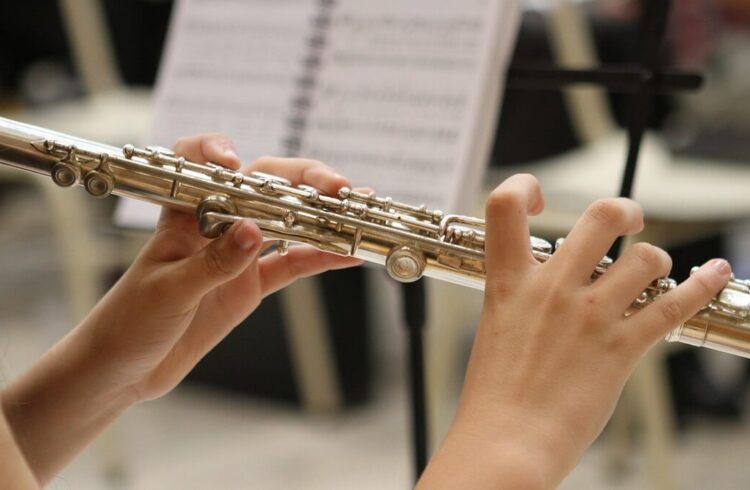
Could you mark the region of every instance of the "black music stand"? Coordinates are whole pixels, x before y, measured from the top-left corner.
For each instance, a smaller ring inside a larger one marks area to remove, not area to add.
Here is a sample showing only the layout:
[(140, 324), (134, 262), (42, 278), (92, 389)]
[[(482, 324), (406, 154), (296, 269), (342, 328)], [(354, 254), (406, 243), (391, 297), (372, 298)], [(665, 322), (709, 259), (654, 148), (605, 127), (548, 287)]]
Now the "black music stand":
[[(640, 58), (638, 63), (622, 66), (600, 66), (588, 69), (569, 69), (545, 65), (518, 65), (509, 67), (506, 88), (514, 90), (558, 90), (576, 84), (596, 85), (615, 93), (629, 94), (633, 101), (627, 126), (628, 138), (628, 149), (619, 193), (619, 197), (631, 197), (641, 143), (653, 109), (654, 98), (658, 95), (697, 90), (702, 86), (703, 76), (696, 72), (662, 68), (661, 55), (671, 0), (641, 0), (641, 35)], [(405, 323), (409, 334), (410, 397), (413, 437), (415, 481), (419, 478), (427, 464), (428, 457), (427, 420), (424, 369), (423, 333), (425, 321), (425, 293), (423, 281), (403, 285)], [(613, 258), (618, 257), (622, 241), (618, 240), (608, 254)]]

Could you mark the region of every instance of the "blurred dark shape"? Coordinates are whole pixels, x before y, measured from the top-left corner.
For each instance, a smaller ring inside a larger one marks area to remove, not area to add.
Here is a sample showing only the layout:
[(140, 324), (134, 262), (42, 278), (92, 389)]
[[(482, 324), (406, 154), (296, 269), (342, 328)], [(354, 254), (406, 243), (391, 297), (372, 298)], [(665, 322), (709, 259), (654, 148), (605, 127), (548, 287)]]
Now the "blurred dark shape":
[(0, 0), (0, 90), (6, 93), (19, 93), (26, 103), (43, 103), (81, 94), (81, 90), (75, 79), (73, 67), (57, 1), (51, 0), (27, 0), (22, 2), (7, 0)]
[(76, 97), (82, 96), (82, 87), (67, 65), (59, 60), (47, 59), (34, 62), (23, 71), (18, 82), (18, 89), (26, 104), (30, 106), (38, 106)]
[[(508, 165), (532, 162), (573, 149), (579, 144), (573, 131), (561, 91), (540, 91), (506, 90), (503, 96), (501, 112), (491, 158), (491, 165)], [(526, 62), (552, 62), (553, 57), (544, 16), (540, 12), (528, 11), (524, 13), (511, 63)]]
[[(296, 404), (301, 404), (300, 390), (293, 370), (288, 338), (283, 323), (283, 315), (277, 294), (267, 297), (253, 314), (236, 328), (200, 362), (188, 377), (188, 381)], [(368, 400), (371, 388), (371, 344), (369, 336), (370, 328), (366, 310), (365, 271), (361, 268), (329, 272), (319, 276), (325, 302), (325, 312), (329, 320), (328, 333), (333, 353), (337, 376), (336, 381), (344, 406), (360, 404)]]
[(682, 124), (678, 121), (669, 130), (669, 140), (675, 154), (732, 162), (745, 166), (750, 158), (750, 131), (746, 128), (729, 125), (703, 125), (699, 127), (686, 123)]
[[(30, 0), (20, 1), (0, 0), (0, 91), (19, 95), (24, 103), (31, 105), (40, 105), (83, 95), (83, 89), (77, 79), (62, 17), (57, 0)], [(119, 69), (124, 82), (130, 85), (153, 85), (156, 76), (173, 4), (173, 0), (103, 0), (103, 5)]]
[(122, 78), (125, 83), (131, 85), (153, 85), (155, 80), (168, 27), (173, 5), (173, 0), (104, 0), (103, 3), (107, 17), (108, 25)]
[(667, 359), (668, 372), (671, 382), (671, 392), (676, 424), (679, 429), (687, 429), (694, 418), (698, 417), (718, 419), (730, 422), (737, 422), (742, 418), (741, 390), (737, 389), (721, 390), (708, 376), (700, 357), (695, 354), (694, 350), (683, 350), (670, 355)]
[[(507, 89), (504, 94), (496, 136), (491, 158), (491, 165), (513, 165), (532, 162), (559, 154), (581, 145), (572, 127), (561, 91), (536, 90), (532, 91)], [(639, 32), (638, 19), (617, 19), (589, 14), (589, 18), (599, 60), (603, 64), (625, 64), (639, 61)], [(511, 64), (547, 63), (554, 66), (554, 59), (544, 14), (537, 11), (526, 11), (522, 18), (522, 23)], [(620, 94), (610, 94), (609, 99), (616, 122), (622, 127), (626, 124), (632, 96)], [(668, 97), (659, 97), (654, 101), (655, 108), (649, 121), (650, 127), (659, 128), (672, 107)]]

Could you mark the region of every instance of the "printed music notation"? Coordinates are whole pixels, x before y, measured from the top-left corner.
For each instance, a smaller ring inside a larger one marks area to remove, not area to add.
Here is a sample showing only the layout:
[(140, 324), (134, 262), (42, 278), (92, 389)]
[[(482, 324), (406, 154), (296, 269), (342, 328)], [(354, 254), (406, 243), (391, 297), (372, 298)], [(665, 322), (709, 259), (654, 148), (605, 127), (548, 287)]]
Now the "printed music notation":
[(501, 72), (510, 53), (519, 12), (517, 0), (463, 0), (459, 2), (437, 2), (425, 0), (180, 0), (175, 8), (156, 91), (154, 121), (148, 142), (172, 142), (181, 136), (210, 131), (223, 132), (233, 139), (242, 158), (247, 161), (262, 155), (288, 155), (321, 159), (352, 179), (355, 185), (367, 186), (401, 201), (456, 211), (476, 187), (490, 143), (479, 137), (494, 126)]
[(305, 50), (305, 35), (315, 6), (312, 0), (182, 0), (176, 5), (158, 81), (153, 128), (148, 140), (170, 142), (181, 136), (209, 131), (226, 133), (234, 140), (240, 154), (247, 159), (262, 155), (282, 153), (280, 134), (285, 131), (289, 94), (295, 90), (300, 58)]
[(482, 112), (496, 110), (496, 100), (480, 100), (486, 96), (489, 73), (504, 65), (497, 41), (497, 31), (512, 23), (513, 1), (471, 0), (459, 2), (433, 2), (428, 0), (367, 2), (363, 0), (338, 3), (332, 14), (326, 37), (327, 44), (320, 57), (317, 78), (318, 89), (312, 98), (299, 154), (322, 159), (352, 178), (354, 185), (366, 185), (402, 201), (423, 203), (434, 208), (458, 210), (466, 196), (471, 194), (483, 166), (473, 153), (479, 121), (487, 116)]

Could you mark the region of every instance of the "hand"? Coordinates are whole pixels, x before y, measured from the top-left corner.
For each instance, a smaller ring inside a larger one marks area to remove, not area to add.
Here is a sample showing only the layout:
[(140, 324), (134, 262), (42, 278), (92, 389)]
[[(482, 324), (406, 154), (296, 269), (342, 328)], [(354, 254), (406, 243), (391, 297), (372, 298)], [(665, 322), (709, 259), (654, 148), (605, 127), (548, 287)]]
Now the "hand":
[[(0, 422), (4, 414), (33, 477), (43, 485), (123, 411), (135, 402), (156, 398), (170, 391), (210, 349), (256, 308), (262, 298), (299, 278), (327, 270), (357, 265), (359, 260), (323, 253), (308, 247), (291, 247), (286, 257), (275, 254), (260, 257), (262, 238), (259, 228), (250, 220), (235, 223), (221, 238), (211, 241), (199, 236), (195, 216), (165, 209), (162, 213), (156, 232), (126, 273), (83, 321), (51, 349), (29, 370), (0, 393)], [(298, 159), (262, 158), (249, 165), (245, 171), (260, 171), (285, 177), (295, 184), (307, 183), (331, 194), (350, 183), (320, 162)], [(195, 162), (211, 161), (237, 170), (241, 164), (229, 141), (220, 135), (206, 135), (178, 140), (174, 151)], [(2, 447), (8, 440), (0, 424), (0, 453), (7, 454)]]
[(644, 353), (674, 327), (691, 317), (725, 285), (731, 273), (727, 261), (715, 260), (703, 266), (685, 282), (640, 311), (631, 311), (631, 304), (653, 280), (667, 275), (672, 265), (667, 253), (645, 242), (630, 247), (604, 275), (592, 283), (590, 275), (618, 236), (637, 233), (643, 228), (643, 212), (635, 202), (624, 199), (604, 199), (590, 206), (576, 224), (559, 250), (544, 265), (537, 262), (530, 253), (527, 214), (539, 214), (544, 205), (537, 181), (529, 175), (516, 175), (497, 188), (487, 202), (486, 258), (487, 276), (483, 313), (473, 348), (456, 419), (445, 444), (433, 460), (425, 476), (425, 486), (439, 480), (449, 489), (460, 473), (444, 469), (462, 461), (474, 468), (475, 480), (465, 488), (496, 488), (500, 480), (508, 488), (555, 488), (603, 428), (611, 415), (625, 382)]
[[(328, 270), (360, 264), (358, 260), (321, 252), (308, 247), (291, 247), (287, 255), (272, 254), (259, 258), (263, 241), (260, 229), (249, 219), (234, 224), (221, 238), (211, 241), (199, 236), (195, 216), (164, 208), (154, 235), (127, 272), (85, 321), (85, 328), (92, 332), (100, 357), (99, 372), (110, 376), (112, 385), (130, 389), (137, 400), (153, 399), (171, 390), (208, 351), (254, 310), (263, 298), (299, 278)], [(331, 194), (350, 183), (317, 160), (266, 158), (253, 161), (243, 172), (261, 171), (286, 178), (296, 185), (309, 184)], [(241, 165), (230, 141), (219, 135), (206, 135), (178, 140), (174, 152), (196, 162), (212, 161), (237, 171)]]

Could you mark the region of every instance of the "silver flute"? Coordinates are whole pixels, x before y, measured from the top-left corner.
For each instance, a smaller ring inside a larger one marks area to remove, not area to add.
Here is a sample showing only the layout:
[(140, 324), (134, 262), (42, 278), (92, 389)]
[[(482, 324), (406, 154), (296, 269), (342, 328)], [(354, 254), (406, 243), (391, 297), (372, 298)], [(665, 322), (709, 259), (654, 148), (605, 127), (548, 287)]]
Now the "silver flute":
[[(307, 185), (294, 186), (284, 178), (256, 172), (248, 175), (211, 163), (197, 164), (160, 147), (137, 148), (129, 144), (120, 149), (0, 117), (0, 163), (48, 176), (60, 187), (82, 185), (93, 197), (104, 198), (112, 194), (134, 198), (194, 213), (198, 221), (199, 233), (210, 238), (218, 237), (233, 223), (244, 218), (254, 219), (267, 241), (278, 241), (278, 253), (286, 253), (289, 242), (309, 245), (326, 252), (355, 257), (384, 266), (391, 277), (402, 282), (410, 282), (426, 276), (482, 290), (485, 283), (485, 221), (477, 218), (445, 214), (440, 211), (396, 202), (389, 198), (342, 188), (336, 196), (326, 195)], [(750, 358), (750, 282), (732, 277), (727, 286), (692, 318), (669, 333), (667, 341), (706, 347)], [(654, 281), (634, 303), (634, 307), (643, 307), (676, 286), (676, 282), (668, 277)], [(540, 263), (549, 260), (557, 246), (531, 236), (531, 252)], [(592, 275), (593, 280), (605, 273), (612, 261), (605, 256)]]

